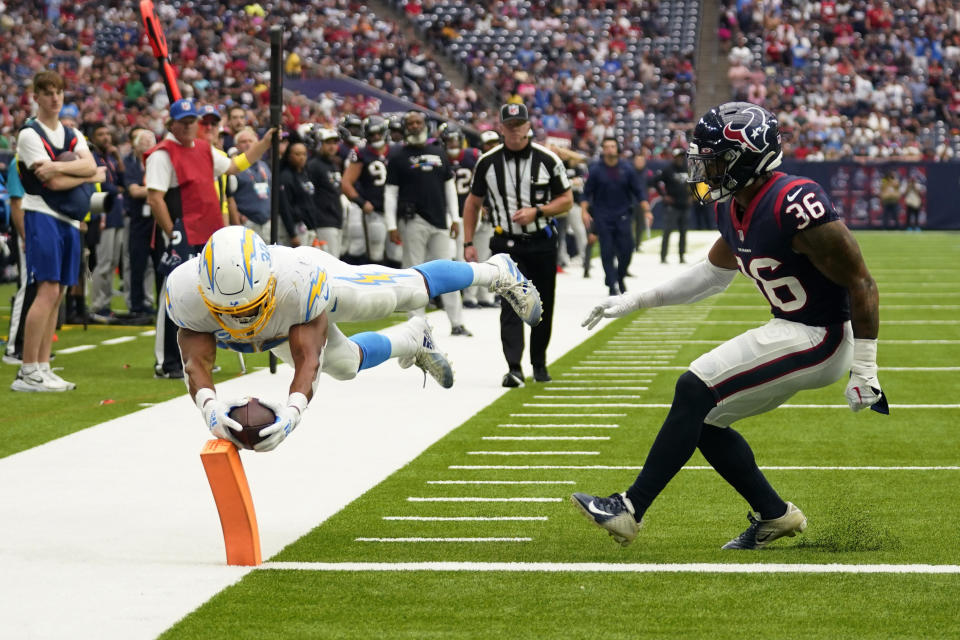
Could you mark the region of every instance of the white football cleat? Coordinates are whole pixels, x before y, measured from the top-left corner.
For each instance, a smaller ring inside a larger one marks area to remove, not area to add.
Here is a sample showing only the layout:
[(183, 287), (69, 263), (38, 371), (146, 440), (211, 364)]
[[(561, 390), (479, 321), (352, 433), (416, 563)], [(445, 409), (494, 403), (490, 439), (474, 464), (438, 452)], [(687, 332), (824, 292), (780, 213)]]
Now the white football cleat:
[(417, 345), (417, 349), (414, 355), (398, 358), (398, 363), (401, 368), (408, 368), (415, 364), (427, 374), (434, 378), (443, 388), (452, 388), (454, 381), (453, 370), (445, 354), (437, 350), (430, 327), (425, 318), (416, 315), (407, 322), (414, 334), (414, 339)]
[(792, 537), (806, 529), (807, 521), (803, 513), (791, 503), (787, 501), (787, 511), (783, 516), (773, 519), (761, 520), (748, 513), (750, 526), (736, 538), (725, 544), (721, 549), (760, 549), (777, 539), (785, 536)]
[(542, 311), (540, 295), (534, 284), (523, 275), (512, 258), (506, 254), (496, 254), (485, 262), (498, 268), (498, 278), (491, 286), (489, 290), (500, 295), (511, 305), (521, 319), (530, 326), (536, 326), (541, 320)]

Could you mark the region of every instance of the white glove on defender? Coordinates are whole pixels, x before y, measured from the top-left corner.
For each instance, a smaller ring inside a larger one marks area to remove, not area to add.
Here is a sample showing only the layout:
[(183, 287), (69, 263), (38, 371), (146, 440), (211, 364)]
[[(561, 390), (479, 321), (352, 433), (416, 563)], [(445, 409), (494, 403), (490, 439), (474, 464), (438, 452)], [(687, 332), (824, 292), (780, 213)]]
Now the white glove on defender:
[(264, 400), (259, 401), (265, 406), (273, 410), (276, 415), (276, 420), (273, 424), (263, 428), (259, 433), (263, 440), (254, 447), (257, 452), (264, 452), (273, 450), (296, 428), (308, 404), (308, 400), (304, 394), (296, 392), (289, 395), (286, 406)]
[(854, 339), (854, 347), (853, 362), (851, 367), (850, 376), (845, 392), (845, 396), (852, 411), (856, 412), (869, 407), (880, 413), (889, 414), (887, 400), (882, 391), (877, 376), (878, 368), (876, 363), (877, 341), (873, 339)]
[(228, 416), (229, 411), (236, 406), (241, 406), (243, 402), (228, 403), (218, 400), (214, 391), (208, 388), (203, 388), (197, 392), (195, 398), (197, 407), (201, 410), (206, 424), (213, 435), (231, 442), (239, 448), (243, 448), (231, 431), (242, 432), (242, 426)]
[(581, 326), (591, 329), (595, 327), (603, 318), (618, 318), (642, 308), (642, 299), (640, 295), (636, 295), (629, 293), (609, 297), (593, 308), (587, 318), (583, 321)]

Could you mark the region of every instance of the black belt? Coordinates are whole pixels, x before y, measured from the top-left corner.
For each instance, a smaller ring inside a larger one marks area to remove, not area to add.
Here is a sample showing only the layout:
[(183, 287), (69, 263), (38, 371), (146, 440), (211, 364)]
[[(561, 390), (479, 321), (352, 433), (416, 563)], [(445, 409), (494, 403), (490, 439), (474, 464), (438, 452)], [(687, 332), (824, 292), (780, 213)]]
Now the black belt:
[(527, 242), (544, 239), (552, 237), (554, 232), (549, 225), (533, 233), (514, 234), (506, 233), (500, 226), (496, 227), (494, 231), (495, 237), (518, 242)]

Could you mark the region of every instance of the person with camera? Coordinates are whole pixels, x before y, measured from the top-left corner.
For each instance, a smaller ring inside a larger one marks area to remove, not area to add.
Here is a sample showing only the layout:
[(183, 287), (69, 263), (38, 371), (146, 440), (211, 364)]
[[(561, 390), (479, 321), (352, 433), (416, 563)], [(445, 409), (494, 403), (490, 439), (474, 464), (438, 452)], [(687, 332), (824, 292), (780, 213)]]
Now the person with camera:
[[(403, 266), (407, 267), (436, 259), (454, 259), (454, 240), (459, 232), (460, 215), (453, 171), (445, 150), (438, 146), (429, 144), (426, 120), (422, 112), (410, 111), (403, 117), (404, 144), (391, 147), (387, 163), (387, 175), (384, 193), (384, 214), (390, 241), (403, 246)], [(462, 303), (459, 290), (441, 295), (441, 299), (455, 336), (462, 325)]]
[(18, 166), (25, 194), (23, 198), (26, 262), (29, 278), (37, 282), (36, 296), (26, 315), (22, 364), (10, 389), (25, 392), (61, 392), (74, 389), (76, 385), (61, 378), (50, 369), (50, 352), (60, 304), (66, 288), (77, 283), (82, 249), (80, 225), (89, 209), (93, 183), (103, 179), (103, 170), (99, 172), (82, 133), (71, 127), (65, 127), (58, 117), (64, 101), (64, 79), (55, 71), (41, 71), (33, 79), (33, 96), (37, 106), (37, 117), (22, 128), (17, 138)]

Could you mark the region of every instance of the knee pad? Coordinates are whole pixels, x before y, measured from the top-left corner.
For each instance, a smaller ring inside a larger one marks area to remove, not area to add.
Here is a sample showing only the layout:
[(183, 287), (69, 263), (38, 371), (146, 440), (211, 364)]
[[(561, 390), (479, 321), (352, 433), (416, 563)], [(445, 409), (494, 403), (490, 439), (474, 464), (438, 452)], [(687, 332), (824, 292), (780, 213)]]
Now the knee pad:
[(356, 377), (361, 361), (359, 347), (347, 338), (335, 325), (331, 324), (328, 329), (328, 338), (323, 354), (322, 372), (338, 380), (349, 380)]

